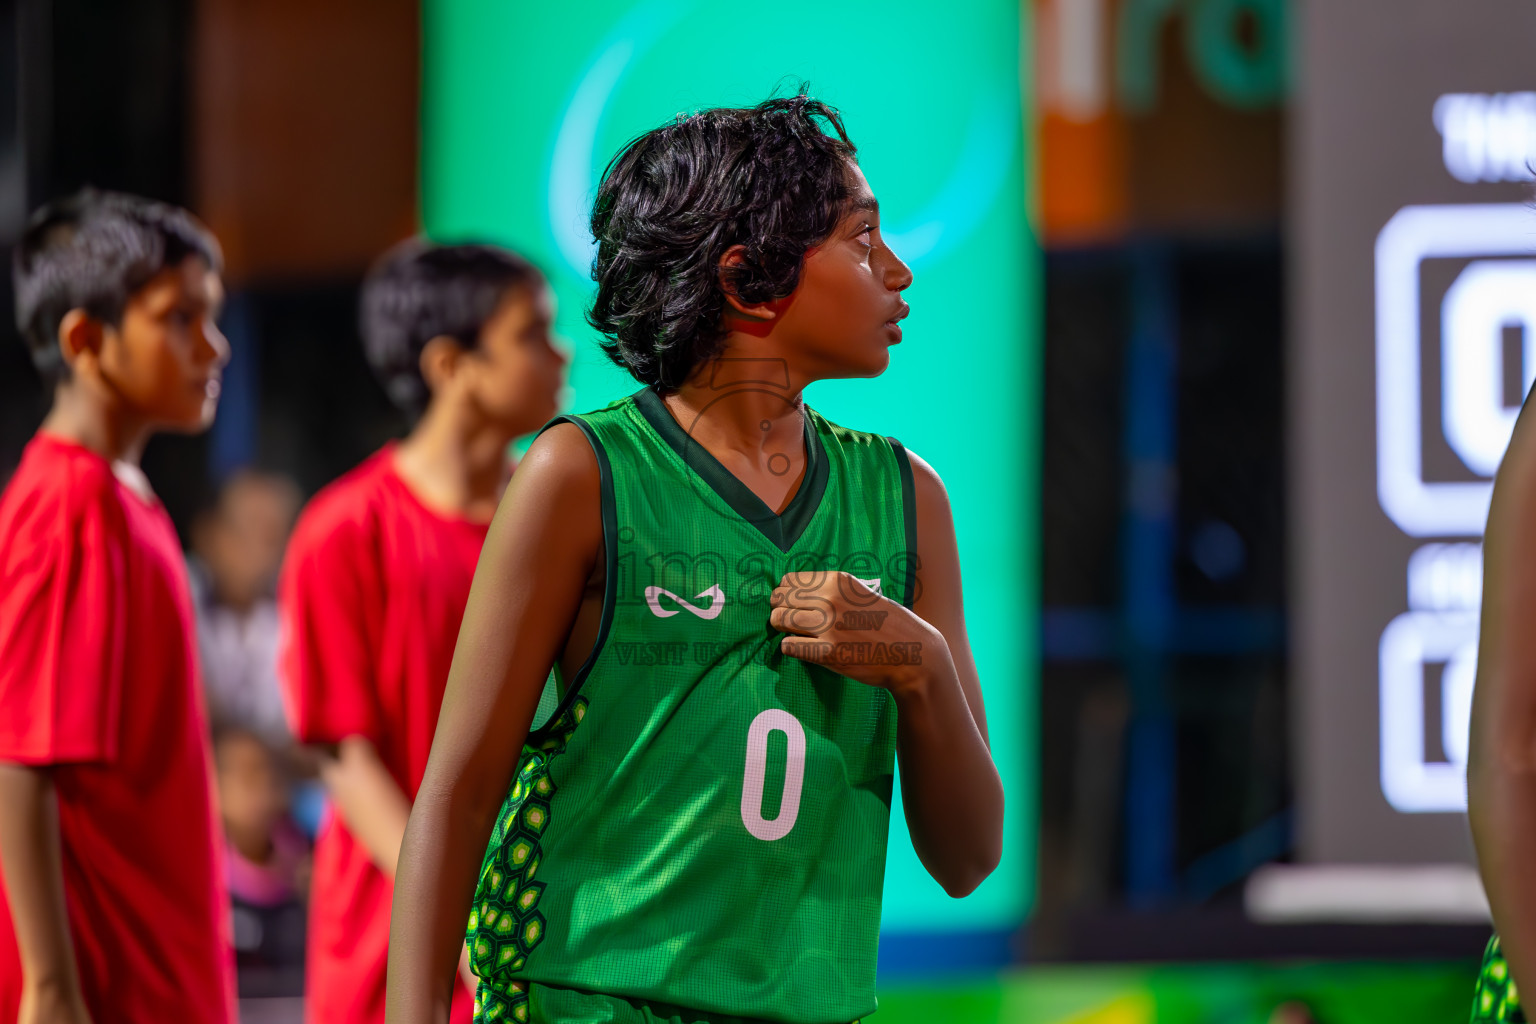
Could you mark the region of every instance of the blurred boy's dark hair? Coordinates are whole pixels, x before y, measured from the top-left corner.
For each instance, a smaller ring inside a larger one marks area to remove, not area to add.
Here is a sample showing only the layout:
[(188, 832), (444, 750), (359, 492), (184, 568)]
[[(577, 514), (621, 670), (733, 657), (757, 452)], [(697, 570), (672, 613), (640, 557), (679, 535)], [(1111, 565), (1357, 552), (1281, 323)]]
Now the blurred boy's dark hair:
[[(590, 227), (599, 247), (591, 275), (599, 286), (587, 321), (604, 336), (604, 352), (639, 381), (661, 391), (676, 389), (698, 365), (717, 355), (725, 335), (720, 326), (727, 287), (749, 304), (788, 296), (797, 286), (802, 257), (833, 232), (850, 196), (845, 163), (857, 154), (835, 109), (806, 95), (804, 88), (796, 96), (772, 98), (752, 108), (720, 108), (682, 116), (635, 139), (610, 162), (597, 193)], [(746, 248), (740, 265), (722, 272), (720, 259), (735, 244)]]
[(414, 418), (424, 411), (431, 397), (420, 370), (421, 353), (431, 339), (445, 335), (469, 349), (477, 346), (481, 330), (511, 289), (543, 281), (539, 270), (521, 256), (500, 247), (483, 244), (437, 245), (416, 238), (393, 248), (380, 259), (363, 283), (360, 304), (360, 330), (367, 359), (392, 401)]
[(12, 255), (16, 322), (40, 374), (49, 386), (69, 376), (58, 342), (58, 331), (63, 318), (72, 309), (81, 309), (104, 323), (117, 327), (130, 297), (162, 270), (179, 264), (191, 255), (201, 257), (215, 272), (222, 271), (222, 253), (214, 236), (185, 209), (141, 197), (88, 187), (43, 206), (33, 214)]

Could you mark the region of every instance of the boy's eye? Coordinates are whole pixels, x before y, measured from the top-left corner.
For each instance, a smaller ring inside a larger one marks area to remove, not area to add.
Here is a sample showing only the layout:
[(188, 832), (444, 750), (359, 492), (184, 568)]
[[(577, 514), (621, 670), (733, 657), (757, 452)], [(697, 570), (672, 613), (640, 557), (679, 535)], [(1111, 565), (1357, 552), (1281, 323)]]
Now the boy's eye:
[(874, 230), (873, 226), (865, 225), (856, 236), (865, 246), (872, 246), (872, 235)]

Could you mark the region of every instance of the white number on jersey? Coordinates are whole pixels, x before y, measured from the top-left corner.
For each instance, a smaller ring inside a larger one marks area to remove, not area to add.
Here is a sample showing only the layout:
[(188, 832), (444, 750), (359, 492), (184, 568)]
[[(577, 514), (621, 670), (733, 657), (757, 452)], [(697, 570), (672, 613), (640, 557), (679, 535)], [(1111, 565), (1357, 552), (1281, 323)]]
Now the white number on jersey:
[[(760, 713), (750, 724), (746, 746), (745, 769), (741, 806), (741, 816), (748, 831), (759, 840), (770, 841), (782, 838), (792, 830), (798, 815), (804, 776), (806, 741), (802, 726), (794, 716), (782, 709), (771, 708)], [(784, 732), (788, 742), (782, 797), (778, 814), (773, 820), (764, 820), (761, 811), (767, 764), (768, 735), (774, 731)]]

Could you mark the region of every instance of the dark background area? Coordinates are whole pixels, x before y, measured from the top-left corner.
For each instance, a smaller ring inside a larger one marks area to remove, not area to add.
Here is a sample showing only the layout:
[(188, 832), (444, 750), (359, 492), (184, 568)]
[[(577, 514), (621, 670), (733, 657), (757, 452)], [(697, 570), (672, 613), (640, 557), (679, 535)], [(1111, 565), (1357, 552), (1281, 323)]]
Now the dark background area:
[(1040, 903), (1030, 938), (1034, 955), (1053, 959), (1096, 956), (1098, 923), (1133, 908), (1155, 916), (1203, 906), (1240, 921), (1241, 882), (1254, 867), (1289, 854), (1291, 794), (1286, 732), (1284, 457), (1282, 428), (1283, 262), (1279, 232), (1273, 227), (1240, 238), (1156, 238), (1125, 245), (1046, 253), (1043, 497), (1042, 841)]

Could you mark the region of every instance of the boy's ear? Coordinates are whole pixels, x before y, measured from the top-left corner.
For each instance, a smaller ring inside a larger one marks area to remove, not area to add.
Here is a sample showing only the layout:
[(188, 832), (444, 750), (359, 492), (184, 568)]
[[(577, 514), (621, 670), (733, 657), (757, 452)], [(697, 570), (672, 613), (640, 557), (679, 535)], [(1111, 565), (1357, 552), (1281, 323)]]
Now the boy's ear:
[(726, 318), (735, 315), (763, 324), (776, 320), (783, 302), (775, 300), (753, 303), (743, 300), (736, 291), (732, 281), (732, 270), (745, 263), (745, 245), (735, 245), (726, 250), (719, 262), (719, 279), (723, 293), (730, 308), (726, 312)]
[(68, 311), (60, 322), (57, 339), (64, 362), (69, 366), (72, 372), (80, 369), (80, 360), (92, 363), (99, 361), (104, 341), (104, 327), (101, 321), (91, 315), (83, 309), (77, 308)]
[(440, 335), (429, 340), (422, 350), (419, 362), (419, 370), (430, 391), (434, 394), (451, 379), (467, 349), (456, 339), (447, 335)]

